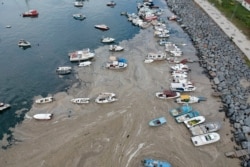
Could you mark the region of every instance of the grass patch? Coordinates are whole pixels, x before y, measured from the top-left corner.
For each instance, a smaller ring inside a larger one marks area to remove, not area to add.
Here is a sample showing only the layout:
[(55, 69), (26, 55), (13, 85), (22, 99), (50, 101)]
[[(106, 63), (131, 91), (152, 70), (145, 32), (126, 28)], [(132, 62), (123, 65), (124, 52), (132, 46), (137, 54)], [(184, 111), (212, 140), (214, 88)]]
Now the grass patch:
[(245, 34), (250, 41), (250, 11), (249, 11), (241, 5), (242, 4), (234, 0), (208, 0), (212, 5), (213, 3), (215, 7), (220, 10), (223, 15), (235, 25), (238, 29), (242, 30), (243, 34)]

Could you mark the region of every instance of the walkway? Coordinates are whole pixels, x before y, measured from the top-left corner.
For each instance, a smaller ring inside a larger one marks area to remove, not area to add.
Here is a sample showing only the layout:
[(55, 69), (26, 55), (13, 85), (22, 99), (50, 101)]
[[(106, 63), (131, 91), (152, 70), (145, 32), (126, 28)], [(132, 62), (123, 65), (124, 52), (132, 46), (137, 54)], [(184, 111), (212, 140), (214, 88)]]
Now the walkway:
[(244, 34), (222, 14), (218, 10), (217, 8), (212, 5), (206, 0), (193, 0), (197, 3), (217, 24), (228, 36), (229, 37), (233, 37), (233, 40), (234, 42), (248, 58), (250, 61), (250, 40), (248, 40)]

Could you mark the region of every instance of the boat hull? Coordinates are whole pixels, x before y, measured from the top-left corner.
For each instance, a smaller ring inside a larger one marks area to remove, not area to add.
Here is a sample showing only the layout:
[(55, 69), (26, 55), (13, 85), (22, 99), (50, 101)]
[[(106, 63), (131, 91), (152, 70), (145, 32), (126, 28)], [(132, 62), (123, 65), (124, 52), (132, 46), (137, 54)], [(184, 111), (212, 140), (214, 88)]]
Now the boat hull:
[(48, 120), (52, 119), (53, 115), (54, 114), (45, 113), (43, 114), (37, 114), (33, 116), (34, 119), (39, 120)]

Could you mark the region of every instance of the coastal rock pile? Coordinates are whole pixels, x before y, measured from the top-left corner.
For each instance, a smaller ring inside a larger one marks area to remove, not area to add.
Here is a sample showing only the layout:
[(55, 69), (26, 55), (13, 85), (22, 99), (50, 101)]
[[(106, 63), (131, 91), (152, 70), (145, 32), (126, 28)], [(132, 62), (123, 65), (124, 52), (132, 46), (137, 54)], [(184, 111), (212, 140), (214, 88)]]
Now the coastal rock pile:
[[(250, 107), (249, 103), (250, 83), (250, 69), (246, 64), (244, 60), (244, 55), (241, 51), (232, 41), (220, 28), (194, 1), (190, 0), (182, 1), (184, 0), (166, 0), (168, 7), (178, 16), (182, 19), (181, 25), (186, 25), (183, 28), (189, 35), (193, 43), (197, 50), (200, 64), (205, 70), (206, 73), (213, 83), (213, 89), (219, 94), (223, 104), (223, 106), (220, 111), (224, 111), (234, 128), (234, 140), (239, 147), (238, 149), (247, 149), (250, 145)], [(242, 160), (242, 166), (250, 166), (250, 162), (249, 155)]]

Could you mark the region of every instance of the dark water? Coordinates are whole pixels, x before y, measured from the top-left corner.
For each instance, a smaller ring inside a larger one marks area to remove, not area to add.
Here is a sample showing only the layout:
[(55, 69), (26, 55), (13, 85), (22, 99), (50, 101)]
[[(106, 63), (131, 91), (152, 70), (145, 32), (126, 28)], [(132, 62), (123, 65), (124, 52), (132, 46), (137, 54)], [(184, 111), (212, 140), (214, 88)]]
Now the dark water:
[[(2, 0), (0, 6), (0, 69), (1, 73), (0, 82), (0, 101), (11, 104), (11, 108), (0, 113), (0, 140), (5, 133), (10, 134), (9, 128), (14, 127), (17, 123), (21, 123), (25, 114), (30, 108), (33, 102), (33, 97), (39, 95), (46, 96), (64, 90), (74, 82), (75, 78), (71, 75), (60, 77), (56, 75), (55, 70), (58, 66), (67, 65), (75, 66), (71, 64), (67, 55), (71, 51), (86, 48), (93, 50), (103, 45), (100, 41), (101, 37), (106, 36), (110, 36), (115, 38), (117, 42), (130, 39), (139, 32), (139, 28), (132, 25), (125, 16), (121, 16), (120, 13), (125, 11), (130, 13), (137, 12), (136, 5), (139, 1), (129, 0), (116, 0), (117, 5), (113, 8), (107, 7), (106, 4), (109, 0), (104, 1), (94, 0), (84, 1), (84, 7), (80, 8), (73, 7), (74, 0)], [(37, 9), (39, 13), (39, 17), (35, 18), (23, 18), (20, 14), (31, 9)], [(18, 47), (17, 44), (20, 39), (25, 39), (32, 43), (32, 47), (24, 50)], [(110, 27), (110, 31), (101, 31), (94, 28), (94, 24), (105, 24)], [(71, 15), (77, 13), (82, 13), (86, 15), (86, 19), (82, 21), (74, 20)], [(166, 6), (161, 2), (155, 1), (155, 5)], [(5, 25), (11, 25), (11, 28), (6, 28)]]

